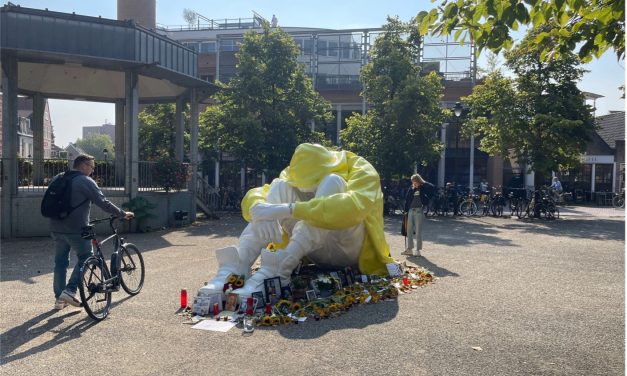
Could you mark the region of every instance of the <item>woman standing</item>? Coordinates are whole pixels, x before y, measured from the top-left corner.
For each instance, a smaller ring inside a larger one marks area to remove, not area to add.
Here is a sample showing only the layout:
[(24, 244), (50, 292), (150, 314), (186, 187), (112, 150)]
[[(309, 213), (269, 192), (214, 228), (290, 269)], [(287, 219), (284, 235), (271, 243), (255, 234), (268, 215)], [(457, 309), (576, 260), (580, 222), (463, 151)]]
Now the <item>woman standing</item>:
[[(429, 200), (430, 195), (434, 186), (430, 183), (425, 181), (419, 174), (414, 174), (411, 178), (412, 185), (406, 194), (404, 211), (408, 213), (407, 230), (407, 236), (408, 240), (406, 250), (401, 254), (411, 256), (419, 256), (422, 249), (422, 235), (424, 219), (423, 205), (427, 205)], [(416, 247), (414, 250), (414, 235), (416, 240)]]

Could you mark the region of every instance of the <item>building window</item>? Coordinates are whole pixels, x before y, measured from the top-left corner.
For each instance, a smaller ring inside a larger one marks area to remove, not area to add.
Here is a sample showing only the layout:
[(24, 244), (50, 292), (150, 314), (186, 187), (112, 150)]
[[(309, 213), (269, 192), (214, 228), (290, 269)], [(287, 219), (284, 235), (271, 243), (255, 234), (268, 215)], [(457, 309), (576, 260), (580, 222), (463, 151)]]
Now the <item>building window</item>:
[(199, 50), (199, 43), (195, 42), (184, 42), (183, 45), (187, 47), (196, 52), (200, 51)]
[(317, 45), (317, 54), (321, 56), (327, 56), (327, 51), (328, 49), (326, 40), (318, 40)]
[(304, 54), (309, 55), (311, 55), (313, 52), (313, 40), (311, 39), (305, 39), (304, 42), (303, 48)]
[(200, 52), (203, 53), (211, 53), (216, 51), (216, 42), (203, 42), (201, 43), (200, 44)]
[(338, 55), (338, 44), (337, 42), (329, 41), (328, 44), (328, 56), (335, 57), (339, 56)]
[(238, 51), (239, 49), (239, 43), (234, 40), (230, 39), (225, 39), (220, 41), (220, 51)]

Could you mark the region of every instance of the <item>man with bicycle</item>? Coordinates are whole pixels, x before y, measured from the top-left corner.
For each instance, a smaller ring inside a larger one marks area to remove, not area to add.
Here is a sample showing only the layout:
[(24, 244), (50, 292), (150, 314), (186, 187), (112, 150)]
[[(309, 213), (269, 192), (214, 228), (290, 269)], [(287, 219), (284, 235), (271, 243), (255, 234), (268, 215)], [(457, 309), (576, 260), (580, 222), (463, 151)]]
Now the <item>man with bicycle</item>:
[[(92, 253), (90, 240), (81, 238), (82, 228), (88, 226), (91, 206), (92, 202), (108, 213), (129, 219), (134, 218), (134, 213), (122, 210), (108, 200), (104, 195), (94, 180), (90, 176), (95, 170), (95, 157), (81, 153), (74, 161), (72, 170), (81, 172), (70, 181), (71, 187), (70, 205), (71, 209), (65, 219), (50, 218), (50, 225), (51, 235), (55, 243), (55, 261), (53, 287), (55, 298), (55, 309), (59, 310), (65, 308), (68, 304), (77, 307), (81, 305), (80, 300), (76, 298), (79, 271), (83, 263)], [(70, 251), (72, 247), (76, 252), (78, 259), (69, 279), (66, 284), (67, 270), (70, 259)], [(52, 180), (61, 178), (60, 174)]]
[(561, 203), (560, 196), (563, 192), (563, 188), (561, 183), (558, 177), (556, 176), (552, 178), (552, 183), (550, 187), (553, 196), (553, 200), (557, 203)]

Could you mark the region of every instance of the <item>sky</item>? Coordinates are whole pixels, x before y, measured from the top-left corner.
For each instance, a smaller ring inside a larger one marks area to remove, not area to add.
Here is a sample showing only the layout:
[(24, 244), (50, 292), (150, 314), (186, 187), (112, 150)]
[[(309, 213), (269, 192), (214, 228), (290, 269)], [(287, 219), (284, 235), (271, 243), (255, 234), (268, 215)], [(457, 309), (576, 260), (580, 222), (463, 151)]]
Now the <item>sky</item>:
[[(407, 21), (421, 10), (430, 10), (435, 4), (428, 0), (349, 0), (337, 1), (321, 0), (306, 2), (290, 0), (232, 0), (225, 2), (182, 0), (157, 0), (156, 18), (157, 24), (169, 26), (186, 24), (182, 15), (185, 8), (191, 9), (209, 19), (253, 18), (253, 11), (270, 20), (275, 14), (279, 26), (290, 27), (310, 27), (335, 29), (352, 28), (372, 28), (381, 27), (386, 21), (386, 16), (397, 16), (403, 21)], [(81, 137), (83, 126), (95, 126), (114, 121), (115, 110), (113, 104), (71, 101), (49, 100), (49, 106), (56, 139), (55, 145), (63, 147)], [(584, 66), (588, 71), (578, 85), (580, 90), (605, 96), (596, 101), (596, 116), (607, 114), (612, 110), (625, 110), (625, 103), (618, 88), (625, 83), (625, 73), (624, 60), (618, 62), (613, 51), (609, 51), (600, 58)], [(117, 0), (11, 0), (14, 4), (26, 7), (79, 14), (113, 19), (117, 19)], [(485, 66), (485, 52), (478, 59), (478, 67)]]

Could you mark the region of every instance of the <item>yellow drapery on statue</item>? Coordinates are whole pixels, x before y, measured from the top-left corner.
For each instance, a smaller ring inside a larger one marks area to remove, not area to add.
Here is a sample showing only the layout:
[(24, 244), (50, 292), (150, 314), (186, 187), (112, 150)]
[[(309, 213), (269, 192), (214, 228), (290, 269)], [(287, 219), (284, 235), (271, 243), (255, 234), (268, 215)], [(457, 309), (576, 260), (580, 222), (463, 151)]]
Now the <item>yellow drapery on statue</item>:
[[(359, 268), (362, 273), (367, 274), (388, 275), (386, 264), (394, 262), (390, 255), (389, 247), (384, 237), (383, 206), (383, 196), (381, 191), (379, 175), (372, 165), (362, 157), (347, 151), (333, 151), (317, 144), (301, 144), (296, 149), (289, 166), (282, 171), (279, 178), (296, 188), (306, 190), (317, 187), (320, 181), (326, 176), (332, 173), (342, 177), (347, 183), (347, 191), (323, 197), (314, 198), (308, 201), (295, 202), (293, 213), (293, 218), (306, 221), (309, 225), (330, 230), (340, 230), (349, 228), (363, 222), (366, 230), (366, 235), (359, 256)], [(270, 186), (266, 184), (262, 187), (254, 188), (248, 191), (241, 203), (243, 217), (250, 222), (251, 216), (249, 211), (255, 204), (265, 201)]]

